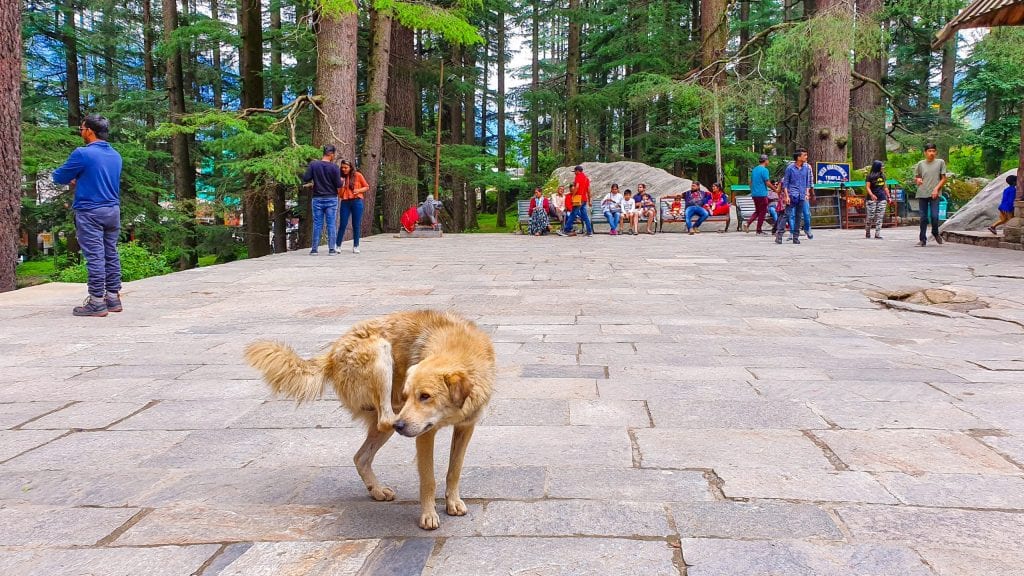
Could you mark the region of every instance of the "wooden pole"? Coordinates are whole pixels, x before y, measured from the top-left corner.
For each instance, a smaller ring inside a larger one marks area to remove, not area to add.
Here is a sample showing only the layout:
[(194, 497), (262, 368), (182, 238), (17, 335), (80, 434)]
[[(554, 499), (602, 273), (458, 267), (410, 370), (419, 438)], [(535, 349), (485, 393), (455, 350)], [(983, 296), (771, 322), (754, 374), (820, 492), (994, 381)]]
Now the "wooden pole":
[(442, 54), (438, 91), (438, 110), (435, 123), (436, 134), (435, 153), (435, 161), (434, 174), (435, 178), (434, 189), (434, 197), (435, 201), (439, 200), (440, 159), (441, 145), (441, 120), (442, 116), (444, 76), (444, 58)]

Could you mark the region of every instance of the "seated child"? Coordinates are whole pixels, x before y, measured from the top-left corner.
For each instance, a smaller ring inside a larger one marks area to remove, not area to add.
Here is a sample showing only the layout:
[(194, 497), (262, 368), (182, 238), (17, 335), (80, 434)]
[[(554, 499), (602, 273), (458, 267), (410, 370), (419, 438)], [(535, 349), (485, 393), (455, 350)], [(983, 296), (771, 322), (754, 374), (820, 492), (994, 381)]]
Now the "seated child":
[(674, 199), (671, 205), (670, 204), (669, 215), (673, 218), (680, 218), (683, 212), (683, 208), (681, 198), (677, 196)]

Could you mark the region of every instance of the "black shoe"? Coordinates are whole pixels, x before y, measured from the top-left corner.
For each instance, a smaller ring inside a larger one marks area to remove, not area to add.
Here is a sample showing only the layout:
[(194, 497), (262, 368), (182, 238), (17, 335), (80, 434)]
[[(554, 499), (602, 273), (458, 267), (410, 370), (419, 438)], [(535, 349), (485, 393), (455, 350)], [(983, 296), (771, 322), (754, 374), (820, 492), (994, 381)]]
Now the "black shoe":
[(812, 239), (814, 238), (813, 234), (809, 231), (808, 230), (805, 234), (805, 235), (807, 238), (808, 239)]
[(104, 303), (109, 313), (110, 312), (122, 312), (123, 310), (121, 300), (118, 293), (107, 293), (104, 298)]
[(933, 239), (935, 240), (938, 245), (942, 245), (944, 241), (943, 240), (941, 237), (942, 236), (934, 235), (933, 234)]
[(77, 306), (73, 308), (73, 316), (94, 317), (103, 317), (107, 316), (108, 310), (102, 298), (95, 298), (88, 296), (82, 306)]
[(778, 236), (776, 236), (775, 241), (775, 243), (781, 245), (783, 242), (782, 238)]
[(922, 241), (924, 240), (920, 241), (914, 246), (919, 247), (924, 247), (927, 245), (926, 241)]
[(800, 242), (799, 238), (793, 238), (792, 242), (794, 243), (792, 244), (801, 244), (801, 240)]

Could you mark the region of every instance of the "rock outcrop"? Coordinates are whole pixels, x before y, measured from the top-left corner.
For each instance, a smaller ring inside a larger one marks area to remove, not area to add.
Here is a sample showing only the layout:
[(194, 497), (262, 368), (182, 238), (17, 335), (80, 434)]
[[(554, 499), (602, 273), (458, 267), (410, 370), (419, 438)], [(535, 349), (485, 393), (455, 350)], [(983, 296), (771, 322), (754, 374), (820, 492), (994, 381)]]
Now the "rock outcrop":
[[(940, 227), (940, 232), (957, 231), (983, 230), (997, 220), (999, 216), (998, 207), (1000, 203), (1003, 191), (1006, 187), (1006, 177), (1012, 174), (1016, 174), (1016, 168), (1000, 175), (994, 179), (978, 193), (975, 197), (962, 207)], [(916, 210), (916, 205), (910, 207)]]
[[(674, 176), (662, 169), (635, 162), (621, 161), (611, 163), (589, 162), (582, 163), (585, 172), (591, 181), (591, 194), (596, 201), (609, 191), (612, 184), (618, 183), (622, 192), (627, 188), (636, 193), (637, 184), (642, 182), (646, 184), (648, 192), (656, 199), (662, 196), (680, 194), (690, 189), (691, 180)], [(573, 166), (556, 168), (550, 177), (567, 187), (574, 179)]]

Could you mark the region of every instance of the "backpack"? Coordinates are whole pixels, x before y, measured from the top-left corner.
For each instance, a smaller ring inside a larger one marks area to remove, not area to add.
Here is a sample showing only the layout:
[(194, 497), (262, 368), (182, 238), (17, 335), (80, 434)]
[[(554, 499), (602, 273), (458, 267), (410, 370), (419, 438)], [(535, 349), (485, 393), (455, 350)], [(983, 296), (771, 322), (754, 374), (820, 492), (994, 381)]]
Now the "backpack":
[(413, 205), (402, 214), (400, 218), (400, 222), (402, 226), (407, 232), (411, 233), (415, 231), (416, 225), (419, 219), (417, 207)]

